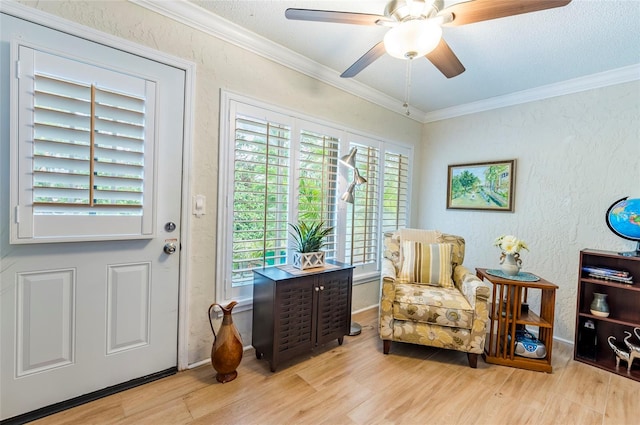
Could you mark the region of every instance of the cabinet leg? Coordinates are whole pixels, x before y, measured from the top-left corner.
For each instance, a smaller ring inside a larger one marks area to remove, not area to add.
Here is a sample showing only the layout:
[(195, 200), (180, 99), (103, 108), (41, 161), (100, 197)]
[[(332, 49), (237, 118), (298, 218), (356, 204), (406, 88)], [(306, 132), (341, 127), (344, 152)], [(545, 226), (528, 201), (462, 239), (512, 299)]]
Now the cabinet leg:
[(478, 356), (478, 354), (474, 353), (467, 353), (469, 364), (471, 368), (477, 368)]
[(383, 340), (383, 352), (384, 354), (388, 354), (390, 350), (391, 346), (391, 340)]
[(262, 353), (257, 350), (255, 350), (255, 354), (257, 359), (259, 360), (263, 358), (263, 353)]
[(342, 345), (343, 344), (344, 336), (342, 336), (337, 339), (339, 345)]

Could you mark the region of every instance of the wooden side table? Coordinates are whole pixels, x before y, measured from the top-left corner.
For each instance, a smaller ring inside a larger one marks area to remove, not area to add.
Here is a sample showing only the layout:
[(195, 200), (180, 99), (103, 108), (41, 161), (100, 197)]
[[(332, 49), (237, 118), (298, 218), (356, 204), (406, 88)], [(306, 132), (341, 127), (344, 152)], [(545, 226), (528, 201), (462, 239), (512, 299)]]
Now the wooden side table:
[[(558, 286), (541, 278), (537, 281), (519, 281), (498, 277), (487, 273), (487, 269), (481, 268), (475, 268), (478, 279), (489, 281), (493, 287), (491, 304), (489, 314), (489, 325), (487, 341), (483, 357), (486, 362), (496, 364), (531, 370), (552, 373), (551, 361), (552, 354), (555, 294)], [(515, 354), (515, 340), (516, 330), (525, 326), (534, 326), (538, 328), (538, 339), (544, 343), (546, 348), (546, 358), (539, 359), (520, 356)], [(529, 290), (541, 290), (539, 315), (523, 306), (527, 301)]]

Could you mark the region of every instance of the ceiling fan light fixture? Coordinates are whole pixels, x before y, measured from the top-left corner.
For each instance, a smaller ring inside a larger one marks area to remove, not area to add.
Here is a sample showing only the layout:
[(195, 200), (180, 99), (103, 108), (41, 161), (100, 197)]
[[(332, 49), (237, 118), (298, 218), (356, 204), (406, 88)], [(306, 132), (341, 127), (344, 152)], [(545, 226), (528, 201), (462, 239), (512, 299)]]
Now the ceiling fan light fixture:
[(425, 7), (425, 1), (421, 0), (407, 0), (408, 11), (410, 16), (415, 17), (419, 17), (424, 13)]
[(435, 23), (428, 20), (418, 19), (403, 22), (398, 25), (387, 32), (384, 37), (384, 47), (388, 54), (394, 57), (402, 59), (411, 59), (425, 55), (436, 48), (442, 36), (442, 30), (440, 26)]

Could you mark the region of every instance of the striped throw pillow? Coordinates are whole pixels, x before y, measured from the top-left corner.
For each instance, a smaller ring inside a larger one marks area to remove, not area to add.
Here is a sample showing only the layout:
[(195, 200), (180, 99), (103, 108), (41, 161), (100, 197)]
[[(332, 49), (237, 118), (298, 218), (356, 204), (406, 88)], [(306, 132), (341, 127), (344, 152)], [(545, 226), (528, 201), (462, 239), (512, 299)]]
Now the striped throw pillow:
[(398, 279), (399, 283), (418, 283), (427, 284), (449, 288), (453, 288), (452, 273), (452, 244), (429, 244), (407, 240), (403, 240), (401, 245), (403, 258), (403, 264)]

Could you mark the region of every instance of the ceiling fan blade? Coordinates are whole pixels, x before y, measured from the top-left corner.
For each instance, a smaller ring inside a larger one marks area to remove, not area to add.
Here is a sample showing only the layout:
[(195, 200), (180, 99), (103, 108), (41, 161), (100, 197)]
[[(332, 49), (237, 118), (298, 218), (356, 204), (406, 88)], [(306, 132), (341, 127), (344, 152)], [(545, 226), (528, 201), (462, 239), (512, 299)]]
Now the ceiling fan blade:
[(454, 77), (464, 72), (465, 68), (447, 43), (441, 38), (437, 47), (431, 52), (424, 56), (443, 74), (448, 78)]
[(288, 8), (285, 12), (285, 16), (287, 19), (308, 21), (325, 22), (362, 25), (375, 25), (379, 22), (386, 22), (391, 20), (385, 16), (381, 15), (357, 13), (334, 11), (304, 9)]
[(445, 9), (443, 12), (453, 13), (454, 17), (453, 21), (445, 25), (450, 26), (459, 26), (489, 20), (554, 8), (566, 6), (572, 0), (475, 0), (466, 2), (459, 3)]
[(346, 70), (339, 77), (345, 78), (349, 78), (353, 77), (384, 54), (386, 51), (384, 47), (384, 43), (385, 42), (381, 41), (373, 47)]

